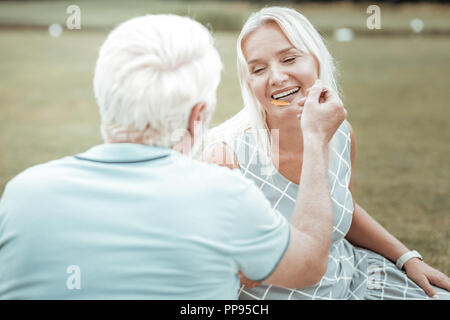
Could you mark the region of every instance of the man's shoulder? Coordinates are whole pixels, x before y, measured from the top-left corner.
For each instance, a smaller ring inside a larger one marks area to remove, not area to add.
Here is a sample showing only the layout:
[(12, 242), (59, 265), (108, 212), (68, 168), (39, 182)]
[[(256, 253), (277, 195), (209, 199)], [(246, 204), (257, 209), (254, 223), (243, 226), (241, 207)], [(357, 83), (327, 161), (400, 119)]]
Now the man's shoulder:
[(192, 161), (198, 169), (198, 171), (205, 173), (205, 179), (210, 179), (214, 180), (218, 178), (224, 179), (231, 182), (240, 182), (247, 183), (251, 181), (242, 176), (239, 169), (231, 169), (227, 167), (212, 163), (205, 162), (197, 160), (192, 160)]
[(5, 188), (5, 193), (7, 189), (11, 191), (19, 189), (22, 191), (26, 188), (35, 188), (36, 184), (42, 185), (42, 183), (50, 181), (50, 177), (56, 173), (54, 169), (70, 162), (75, 158), (68, 156), (62, 158), (34, 165), (24, 170), (11, 179), (7, 184)]
[(239, 169), (232, 169), (214, 164), (193, 159), (189, 159), (189, 169), (187, 168), (182, 171), (186, 182), (189, 180), (193, 180), (197, 186), (207, 186), (209, 191), (207, 192), (202, 188), (206, 193), (215, 193), (220, 192), (223, 196), (226, 193), (234, 195), (244, 191), (250, 187), (253, 183), (252, 181), (246, 178), (241, 174)]

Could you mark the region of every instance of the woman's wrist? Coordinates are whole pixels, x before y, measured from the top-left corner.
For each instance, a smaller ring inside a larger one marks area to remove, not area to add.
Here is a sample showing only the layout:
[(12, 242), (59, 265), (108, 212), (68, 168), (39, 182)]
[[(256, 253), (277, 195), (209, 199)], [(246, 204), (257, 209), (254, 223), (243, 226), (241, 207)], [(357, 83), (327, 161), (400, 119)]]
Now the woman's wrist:
[(401, 270), (401, 269), (405, 269), (406, 271), (406, 264), (412, 260), (423, 260), (422, 256), (415, 250), (411, 250), (413, 251), (408, 251), (398, 258), (396, 262), (396, 266)]
[(413, 258), (412, 258), (405, 262), (403, 266), (403, 270), (407, 271), (410, 267), (419, 263), (421, 263), (424, 261), (419, 258), (415, 257)]

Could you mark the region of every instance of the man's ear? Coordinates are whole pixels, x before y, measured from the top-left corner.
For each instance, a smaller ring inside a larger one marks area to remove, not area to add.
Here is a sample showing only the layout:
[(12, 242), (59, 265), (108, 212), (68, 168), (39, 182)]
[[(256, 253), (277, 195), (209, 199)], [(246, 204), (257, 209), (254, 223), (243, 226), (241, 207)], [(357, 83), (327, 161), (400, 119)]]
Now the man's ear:
[(192, 138), (193, 136), (194, 138), (195, 127), (196, 125), (203, 124), (205, 119), (205, 114), (206, 104), (203, 102), (198, 102), (191, 110), (191, 112), (189, 117), (188, 126), (187, 130), (188, 130)]

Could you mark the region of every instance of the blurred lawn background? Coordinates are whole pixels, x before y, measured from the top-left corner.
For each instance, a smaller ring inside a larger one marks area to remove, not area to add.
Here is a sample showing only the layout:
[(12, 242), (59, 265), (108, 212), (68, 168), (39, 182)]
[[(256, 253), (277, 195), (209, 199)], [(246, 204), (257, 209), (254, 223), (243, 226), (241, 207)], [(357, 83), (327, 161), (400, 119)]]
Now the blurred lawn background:
[[(339, 79), (349, 120), (353, 126), (357, 142), (357, 156), (354, 171), (356, 200), (378, 221), (410, 248), (420, 251), (428, 263), (450, 275), (450, 80), (450, 6), (426, 4), (389, 6), (381, 4), (381, 30), (368, 30), (366, 26), (368, 4), (334, 3), (325, 5), (266, 2), (265, 5), (288, 5), (304, 13), (324, 36), (332, 54), (336, 59), (340, 73)], [(218, 94), (218, 103), (213, 125), (219, 124), (240, 110), (242, 106), (235, 65), (235, 44), (239, 30), (248, 15), (262, 6), (257, 3), (201, 1), (58, 1), (0, 2), (0, 195), (9, 180), (28, 166), (84, 151), (92, 145), (101, 143), (98, 112), (92, 90), (92, 76), (99, 48), (109, 31), (120, 22), (132, 17), (152, 13), (173, 13), (187, 15), (197, 19), (212, 29), (225, 66)], [(81, 30), (64, 30), (59, 38), (51, 38), (46, 28), (54, 22), (64, 26), (67, 18), (66, 8), (74, 3), (81, 8)], [(336, 42), (331, 32), (338, 27), (352, 27), (356, 35), (352, 42)], [(408, 24), (413, 17), (424, 20), (425, 28), (421, 35), (413, 35)]]

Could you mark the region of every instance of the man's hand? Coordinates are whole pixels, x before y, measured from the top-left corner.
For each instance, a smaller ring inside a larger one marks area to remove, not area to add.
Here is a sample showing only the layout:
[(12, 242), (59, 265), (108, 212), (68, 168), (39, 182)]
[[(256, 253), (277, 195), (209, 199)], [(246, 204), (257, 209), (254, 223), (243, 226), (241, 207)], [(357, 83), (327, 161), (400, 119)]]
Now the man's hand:
[(330, 141), (337, 129), (345, 119), (347, 114), (342, 102), (337, 93), (330, 88), (324, 87), (319, 79), (310, 89), (302, 110), (301, 125), (305, 144), (308, 141), (324, 143), (326, 145)]

